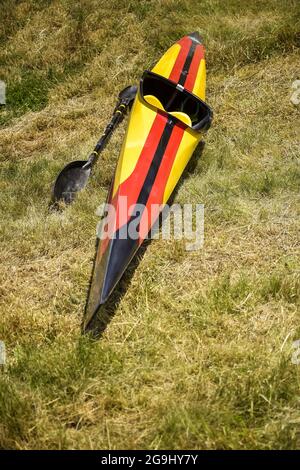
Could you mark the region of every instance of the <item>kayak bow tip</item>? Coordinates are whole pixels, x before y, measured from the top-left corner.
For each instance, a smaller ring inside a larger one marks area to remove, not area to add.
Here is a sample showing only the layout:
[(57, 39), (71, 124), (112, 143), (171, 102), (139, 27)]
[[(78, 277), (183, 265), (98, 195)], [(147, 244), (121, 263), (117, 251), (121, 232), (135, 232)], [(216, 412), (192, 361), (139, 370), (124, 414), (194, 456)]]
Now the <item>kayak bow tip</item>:
[(195, 42), (199, 44), (203, 44), (203, 39), (201, 35), (196, 31), (194, 32), (193, 32), (189, 34), (188, 33), (188, 37), (194, 41)]

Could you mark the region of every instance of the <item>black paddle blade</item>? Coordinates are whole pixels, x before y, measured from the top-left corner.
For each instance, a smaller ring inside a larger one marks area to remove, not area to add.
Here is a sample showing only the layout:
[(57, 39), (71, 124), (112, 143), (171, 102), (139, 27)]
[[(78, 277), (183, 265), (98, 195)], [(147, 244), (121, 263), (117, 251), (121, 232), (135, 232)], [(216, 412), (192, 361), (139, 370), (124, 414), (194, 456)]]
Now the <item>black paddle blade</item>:
[(76, 196), (77, 192), (81, 191), (86, 185), (91, 172), (91, 167), (87, 165), (87, 161), (74, 161), (70, 163), (61, 171), (56, 180), (53, 189), (53, 198), (55, 202), (63, 201), (66, 205), (72, 203)]
[[(86, 185), (91, 172), (92, 167), (96, 162), (98, 160), (99, 154), (103, 149), (112, 132), (123, 116), (126, 109), (133, 101), (137, 92), (137, 86), (128, 86), (120, 92), (118, 99), (119, 99), (119, 103), (115, 109), (114, 114), (110, 122), (107, 126), (104, 133), (98, 142), (88, 161), (74, 161), (65, 166), (56, 179), (53, 189), (52, 197), (55, 203), (62, 202), (69, 204), (73, 202), (76, 196), (76, 193), (82, 190)], [(120, 109), (122, 104), (122, 110)]]

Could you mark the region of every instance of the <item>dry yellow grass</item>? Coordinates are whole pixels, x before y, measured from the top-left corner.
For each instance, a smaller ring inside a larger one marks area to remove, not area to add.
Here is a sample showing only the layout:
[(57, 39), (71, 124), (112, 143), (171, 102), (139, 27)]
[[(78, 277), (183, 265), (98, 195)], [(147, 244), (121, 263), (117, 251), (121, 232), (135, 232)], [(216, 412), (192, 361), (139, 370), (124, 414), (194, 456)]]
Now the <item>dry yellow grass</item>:
[[(296, 1), (150, 1), (21, 1), (3, 1), (4, 20), (0, 26), (0, 77), (8, 84), (8, 105), (0, 110), (1, 310), (0, 339), (6, 342), (8, 363), (0, 372), (0, 447), (24, 449), (49, 448), (210, 448), (298, 448), (300, 443), (299, 422), (299, 366), (291, 364), (292, 341), (300, 339), (299, 282), (299, 108), (290, 104), (292, 82), (299, 77), (299, 22)], [(185, 33), (198, 29), (206, 39), (208, 64), (208, 101), (214, 109), (215, 119), (195, 168), (186, 174), (176, 196), (176, 202), (205, 203), (205, 246), (200, 252), (185, 253), (183, 241), (153, 241), (122, 283), (123, 294), (100, 342), (79, 335), (94, 251), (97, 206), (104, 200), (117, 159), (126, 123), (122, 124), (104, 152), (88, 188), (81, 193), (73, 206), (60, 213), (48, 212), (51, 185), (62, 166), (69, 161), (84, 158), (95, 143), (109, 117), (120, 89), (137, 81), (143, 70), (151, 66), (165, 49)]]

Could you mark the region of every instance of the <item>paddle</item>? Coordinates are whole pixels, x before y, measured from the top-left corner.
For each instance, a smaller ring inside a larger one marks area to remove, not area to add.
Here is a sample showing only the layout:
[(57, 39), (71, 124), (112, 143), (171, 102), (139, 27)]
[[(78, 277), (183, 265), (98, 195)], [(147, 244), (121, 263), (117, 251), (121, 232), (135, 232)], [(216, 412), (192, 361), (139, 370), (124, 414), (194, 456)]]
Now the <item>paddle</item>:
[(137, 86), (129, 86), (120, 92), (118, 99), (118, 103), (115, 109), (112, 117), (104, 132), (89, 157), (87, 161), (74, 161), (67, 164), (59, 174), (54, 184), (53, 191), (53, 200), (56, 202), (62, 201), (68, 204), (72, 203), (76, 196), (77, 192), (81, 191), (86, 185), (93, 167), (96, 163), (101, 153), (109, 139), (113, 131), (122, 120), (128, 107), (134, 100), (137, 90)]

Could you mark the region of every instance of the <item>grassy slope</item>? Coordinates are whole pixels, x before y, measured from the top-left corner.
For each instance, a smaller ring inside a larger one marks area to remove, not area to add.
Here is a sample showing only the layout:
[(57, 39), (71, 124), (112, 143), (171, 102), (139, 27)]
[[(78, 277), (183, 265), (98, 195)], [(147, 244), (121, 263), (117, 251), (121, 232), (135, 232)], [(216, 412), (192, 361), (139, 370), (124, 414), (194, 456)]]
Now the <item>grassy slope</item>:
[[(297, 228), (299, 133), (299, 109), (290, 104), (291, 84), (299, 75), (297, 0), (239, 1), (138, 0), (99, 1), (20, 1), (1, 1), (0, 50), (0, 78), (8, 83), (8, 105), (0, 114), (1, 305), (0, 338), (6, 342), (9, 365), (0, 374), (0, 446), (6, 448), (299, 448), (299, 368), (290, 363), (292, 341), (300, 338), (299, 283), (297, 276)], [(80, 337), (80, 325), (94, 250), (97, 205), (104, 200), (120, 148), (125, 125), (116, 132), (87, 190), (64, 213), (48, 213), (49, 189), (59, 169), (69, 160), (86, 157), (111, 113), (117, 92), (128, 83), (136, 82), (143, 69), (150, 67), (175, 40), (192, 30), (199, 30), (206, 39), (208, 65), (208, 100), (215, 112), (214, 124), (207, 137), (205, 150), (194, 171), (188, 173), (178, 192), (176, 202), (201, 202), (205, 204), (205, 247), (201, 252), (185, 253), (183, 243), (155, 241), (147, 248), (101, 341), (96, 342)]]

